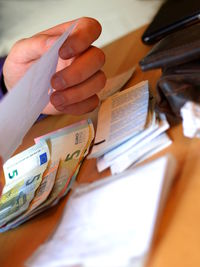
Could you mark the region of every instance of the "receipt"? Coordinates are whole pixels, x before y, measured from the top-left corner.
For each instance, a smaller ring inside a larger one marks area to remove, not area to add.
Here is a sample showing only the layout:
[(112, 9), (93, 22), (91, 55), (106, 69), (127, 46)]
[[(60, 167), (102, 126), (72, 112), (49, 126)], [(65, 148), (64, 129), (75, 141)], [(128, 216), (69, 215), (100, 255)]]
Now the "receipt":
[(5, 162), (13, 153), (21, 143), (25, 135), (48, 103), (52, 89), (50, 84), (50, 80), (56, 69), (58, 58), (58, 51), (62, 44), (68, 37), (76, 25), (75, 22), (55, 43), (36, 63), (31, 66), (24, 76), (3, 99), (0, 103), (0, 120), (1, 124), (0, 131), (0, 154)]

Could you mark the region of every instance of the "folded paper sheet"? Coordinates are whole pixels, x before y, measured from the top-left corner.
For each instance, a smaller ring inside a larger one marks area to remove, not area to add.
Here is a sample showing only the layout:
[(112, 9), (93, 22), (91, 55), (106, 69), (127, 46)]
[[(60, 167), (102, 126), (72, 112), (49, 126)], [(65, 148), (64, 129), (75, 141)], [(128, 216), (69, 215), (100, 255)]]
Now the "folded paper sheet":
[(50, 81), (51, 77), (54, 73), (56, 69), (58, 58), (58, 51), (62, 44), (67, 38), (77, 23), (74, 23), (56, 42), (47, 53), (44, 54), (36, 63), (32, 65), (25, 75), (16, 85), (12, 90), (8, 93), (0, 104), (0, 120), (1, 124), (0, 131), (0, 152), (5, 162), (7, 160), (21, 143), (25, 135), (44, 108), (48, 103), (50, 94), (49, 89), (51, 88)]

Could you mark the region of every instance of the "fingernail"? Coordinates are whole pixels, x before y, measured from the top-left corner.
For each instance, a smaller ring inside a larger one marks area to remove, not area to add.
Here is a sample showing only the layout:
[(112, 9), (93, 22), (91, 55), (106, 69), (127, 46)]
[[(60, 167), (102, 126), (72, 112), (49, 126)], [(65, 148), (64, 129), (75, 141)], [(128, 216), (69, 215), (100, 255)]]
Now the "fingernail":
[(66, 108), (63, 106), (59, 106), (55, 107), (58, 111), (62, 111)]
[(57, 89), (64, 89), (66, 87), (66, 83), (64, 79), (63, 79), (61, 75), (55, 75), (53, 78), (53, 82), (52, 80), (53, 84), (53, 87)]
[(60, 94), (56, 94), (52, 95), (52, 101), (55, 106), (59, 106), (63, 104), (64, 104), (65, 100), (63, 96)]
[(61, 58), (65, 59), (70, 58), (74, 56), (74, 51), (70, 45), (68, 44), (64, 46), (60, 49), (60, 53), (59, 54)]

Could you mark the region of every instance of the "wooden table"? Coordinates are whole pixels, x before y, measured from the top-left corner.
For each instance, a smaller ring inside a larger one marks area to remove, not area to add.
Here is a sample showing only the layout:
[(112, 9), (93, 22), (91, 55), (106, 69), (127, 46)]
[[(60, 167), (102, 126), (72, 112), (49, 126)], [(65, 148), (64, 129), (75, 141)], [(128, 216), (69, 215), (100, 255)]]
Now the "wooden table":
[[(181, 125), (172, 128), (167, 132), (174, 142), (171, 146), (151, 158), (155, 158), (170, 151), (176, 158), (178, 162), (178, 168), (176, 178), (174, 182), (161, 218), (157, 227), (154, 240), (147, 265), (149, 267), (181, 267), (190, 266), (195, 267), (200, 266), (200, 162), (200, 140), (196, 139), (188, 139), (183, 136)], [(36, 250), (38, 246), (44, 242), (53, 231), (58, 223), (67, 200), (66, 196), (57, 206), (47, 211), (16, 229), (0, 234), (0, 267), (11, 266), (23, 266), (24, 261)], [(140, 38), (144, 28), (143, 27), (104, 47), (106, 58), (106, 63), (104, 70), (108, 78), (127, 70), (138, 62), (148, 51), (150, 47), (145, 46), (141, 43)], [(35, 124), (31, 129), (25, 138), (23, 144), (18, 150), (18, 152), (34, 144), (33, 138), (78, 121), (83, 118), (68, 116), (60, 116), (58, 117), (49, 117)], [(78, 176), (78, 182), (92, 181), (103, 177), (109, 175), (109, 170), (99, 174), (96, 169), (95, 160), (85, 160)], [(128, 87), (148, 78), (151, 88), (155, 88), (156, 82), (160, 75), (160, 71), (150, 71), (146, 73), (142, 73), (138, 65), (136, 71), (131, 80), (125, 87)], [(83, 117), (92, 117), (95, 122), (97, 113), (96, 111)]]

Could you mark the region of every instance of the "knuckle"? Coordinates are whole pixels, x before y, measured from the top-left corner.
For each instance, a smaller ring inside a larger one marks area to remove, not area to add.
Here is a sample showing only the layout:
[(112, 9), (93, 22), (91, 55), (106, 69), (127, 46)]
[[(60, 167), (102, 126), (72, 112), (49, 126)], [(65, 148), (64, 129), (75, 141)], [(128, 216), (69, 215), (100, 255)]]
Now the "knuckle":
[(77, 103), (81, 101), (85, 98), (85, 95), (83, 91), (81, 90), (77, 92), (77, 91), (74, 87), (74, 89), (72, 88), (66, 91), (68, 92), (65, 92), (65, 101), (66, 99), (65, 105), (68, 106), (66, 105), (71, 105)]
[(75, 95), (73, 100), (75, 101), (73, 102), (79, 102), (85, 100), (87, 97), (87, 93), (86, 93), (82, 90), (81, 90)]
[(68, 92), (64, 92), (63, 95), (64, 100), (64, 104), (62, 105), (66, 106), (71, 104), (72, 100), (70, 94)]
[(21, 39), (15, 42), (15, 43), (12, 47), (12, 49), (18, 49), (21, 45), (23, 42), (27, 40), (27, 38), (22, 38), (24, 39)]
[[(82, 70), (77, 68), (75, 73), (74, 77), (71, 76), (72, 81), (71, 82), (72, 85), (81, 83), (84, 79)], [(70, 81), (69, 82), (70, 84)]]
[(72, 68), (68, 67), (67, 68), (60, 71), (59, 70), (60, 76), (61, 78), (62, 76), (64, 87), (67, 88), (69, 87), (73, 84), (74, 74), (71, 69)]

